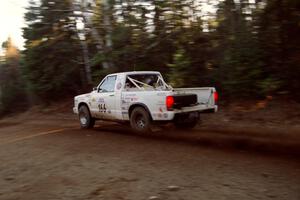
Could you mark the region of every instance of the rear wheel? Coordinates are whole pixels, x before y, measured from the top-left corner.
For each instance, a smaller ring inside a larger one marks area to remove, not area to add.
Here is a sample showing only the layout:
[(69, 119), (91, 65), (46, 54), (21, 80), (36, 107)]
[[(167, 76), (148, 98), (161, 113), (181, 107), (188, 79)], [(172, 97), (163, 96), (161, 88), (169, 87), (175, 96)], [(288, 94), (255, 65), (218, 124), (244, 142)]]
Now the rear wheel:
[(199, 120), (194, 120), (190, 122), (176, 122), (174, 123), (176, 127), (176, 128), (183, 129), (192, 129), (197, 125), (198, 121)]
[(183, 129), (191, 129), (193, 128), (198, 124), (200, 117), (199, 113), (189, 113), (191, 114), (177, 116), (174, 121), (174, 126), (175, 124), (176, 128)]
[(91, 117), (90, 112), (87, 106), (86, 105), (82, 105), (81, 107), (80, 105), (79, 112), (79, 119), (81, 128), (86, 129), (93, 128), (95, 123), (95, 119)]
[(144, 108), (140, 107), (135, 107), (130, 116), (130, 124), (133, 130), (138, 133), (145, 133), (150, 132), (151, 124), (151, 119), (149, 114)]

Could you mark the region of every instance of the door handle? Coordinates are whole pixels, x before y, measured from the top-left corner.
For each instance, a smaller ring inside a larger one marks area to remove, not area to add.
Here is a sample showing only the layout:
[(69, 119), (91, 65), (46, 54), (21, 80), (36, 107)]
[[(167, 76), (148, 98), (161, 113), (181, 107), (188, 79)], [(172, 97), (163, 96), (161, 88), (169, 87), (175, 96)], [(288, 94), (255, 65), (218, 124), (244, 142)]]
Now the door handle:
[(111, 97), (116, 95), (113, 94), (108, 95), (111, 96)]

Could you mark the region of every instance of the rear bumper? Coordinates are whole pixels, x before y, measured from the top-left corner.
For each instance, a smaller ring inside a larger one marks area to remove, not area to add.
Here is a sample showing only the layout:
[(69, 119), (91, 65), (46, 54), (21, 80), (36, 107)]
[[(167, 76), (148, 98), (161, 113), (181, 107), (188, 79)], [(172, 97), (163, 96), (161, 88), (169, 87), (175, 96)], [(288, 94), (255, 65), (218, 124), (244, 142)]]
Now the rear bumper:
[(179, 113), (183, 113), (196, 111), (202, 113), (211, 113), (211, 112), (213, 113), (218, 111), (218, 107), (217, 105), (211, 106), (203, 105), (199, 105), (197, 106), (189, 107), (185, 107), (177, 110), (176, 108), (174, 111), (170, 111), (173, 112), (176, 114)]
[(216, 104), (214, 108), (210, 108), (205, 110), (200, 111), (200, 113), (214, 113), (218, 111), (218, 107)]
[(202, 113), (214, 113), (218, 111), (218, 106), (216, 105), (212, 106), (214, 107), (210, 107), (199, 105), (197, 106), (191, 107), (187, 107), (180, 109), (174, 109), (173, 111), (169, 111), (162, 113), (156, 112), (152, 113), (152, 119), (155, 121), (173, 121), (175, 118), (175, 116), (182, 115), (184, 115), (195, 112)]

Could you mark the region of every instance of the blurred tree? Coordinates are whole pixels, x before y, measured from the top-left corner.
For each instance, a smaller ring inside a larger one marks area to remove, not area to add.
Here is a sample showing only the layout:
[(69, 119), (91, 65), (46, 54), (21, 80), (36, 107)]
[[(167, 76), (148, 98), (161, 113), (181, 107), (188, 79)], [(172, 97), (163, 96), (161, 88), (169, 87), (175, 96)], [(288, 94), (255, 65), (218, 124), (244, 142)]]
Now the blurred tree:
[(86, 81), (80, 75), (82, 64), (81, 50), (77, 35), (76, 24), (72, 8), (72, 2), (69, 0), (54, 0), (52, 1), (42, 0), (38, 6), (35, 1), (31, 1), (27, 12), (25, 18), (28, 26), (24, 30), (25, 46), (26, 50), (24, 52), (25, 57), (24, 64), (24, 72), (30, 91), (39, 99), (45, 101), (57, 98), (57, 95), (63, 95), (72, 92), (78, 91)]
[(190, 77), (188, 73), (189, 72), (188, 70), (191, 65), (191, 63), (184, 49), (181, 48), (177, 50), (173, 57), (173, 64), (169, 64), (170, 69), (169, 80), (170, 84), (174, 87), (182, 87), (187, 85), (190, 79)]
[[(300, 54), (299, 25), (300, 17), (298, 0), (257, 0), (253, 1), (245, 0), (226, 0), (218, 2), (213, 0), (196, 1), (186, 0), (82, 0), (87, 4), (79, 8), (73, 5), (81, 5), (78, 0), (55, 0), (51, 1), (41, 0), (40, 4), (36, 4), (32, 1), (25, 17), (28, 27), (24, 29), (24, 36), (26, 40), (25, 61), (24, 70), (30, 91), (43, 99), (51, 99), (53, 93), (64, 92), (73, 92), (83, 87), (89, 78), (89, 66), (95, 84), (108, 73), (120, 71), (139, 70), (159, 70), (174, 84), (178, 86), (215, 86), (223, 93), (222, 97), (246, 97), (256, 98), (282, 91), (296, 94), (300, 87), (299, 74)], [(84, 27), (80, 31), (79, 24)]]
[(300, 1), (296, 0), (268, 0), (265, 5), (263, 1), (261, 4), (262, 9), (258, 14), (258, 31), (260, 43), (263, 50), (263, 66), (266, 73), (269, 77), (261, 83), (267, 91), (279, 91), (290, 92), (295, 97), (300, 98), (299, 92), (300, 86), (300, 81), (299, 77), (300, 71), (299, 64), (300, 66), (300, 40), (299, 36), (300, 32), (300, 28), (299, 24), (300, 18)]
[(24, 86), (22, 82), (22, 78), (20, 72), (20, 58), (19, 51), (14, 45), (10, 37), (8, 40), (2, 44), (2, 47), (4, 52), (4, 56), (0, 60), (0, 115), (6, 114), (6, 113), (19, 110), (24, 108), (27, 103), (26, 100), (24, 90)]
[(260, 49), (256, 34), (252, 29), (252, 25), (251, 20), (247, 21), (246, 15), (243, 11), (247, 4), (247, 2), (241, 1), (238, 3), (233, 0), (225, 0), (220, 6), (217, 15), (217, 20), (219, 24), (216, 29), (217, 42), (216, 49), (215, 48), (217, 57), (216, 61), (218, 69), (217, 72), (217, 79), (222, 87), (224, 93), (228, 96), (235, 96), (238, 94), (239, 97), (247, 96), (260, 95), (261, 91), (259, 87), (262, 75), (261, 51)]

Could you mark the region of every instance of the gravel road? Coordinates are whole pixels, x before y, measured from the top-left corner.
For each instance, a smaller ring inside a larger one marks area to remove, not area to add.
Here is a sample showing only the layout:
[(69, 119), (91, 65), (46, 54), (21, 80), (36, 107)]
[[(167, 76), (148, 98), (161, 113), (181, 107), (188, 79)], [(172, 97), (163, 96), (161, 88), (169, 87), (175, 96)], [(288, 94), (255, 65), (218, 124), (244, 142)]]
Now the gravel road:
[(14, 123), (7, 121), (0, 121), (0, 200), (13, 200), (17, 199), (26, 200), (68, 199), (73, 200), (93, 199), (114, 200), (138, 200), (159, 199), (164, 200), (239, 199), (277, 199), (300, 200), (300, 158), (272, 155), (267, 155), (242, 151), (216, 149), (182, 142), (170, 141), (156, 137), (136, 135), (129, 132), (123, 127), (119, 126), (111, 130), (107, 127), (99, 126), (92, 130), (80, 130), (76, 121), (66, 120), (62, 126), (61, 120), (54, 118), (50, 120), (38, 119)]

